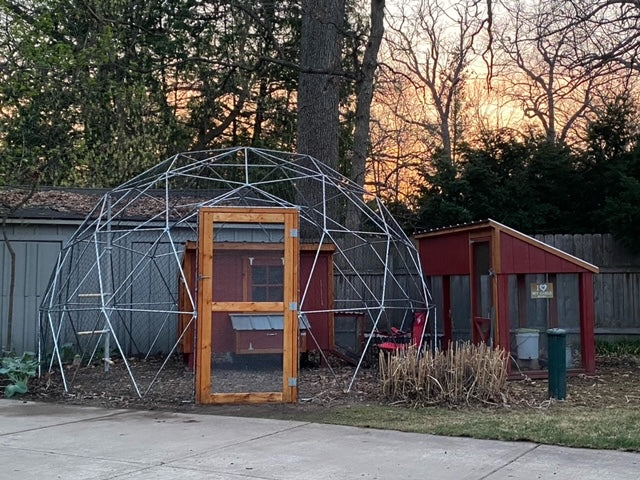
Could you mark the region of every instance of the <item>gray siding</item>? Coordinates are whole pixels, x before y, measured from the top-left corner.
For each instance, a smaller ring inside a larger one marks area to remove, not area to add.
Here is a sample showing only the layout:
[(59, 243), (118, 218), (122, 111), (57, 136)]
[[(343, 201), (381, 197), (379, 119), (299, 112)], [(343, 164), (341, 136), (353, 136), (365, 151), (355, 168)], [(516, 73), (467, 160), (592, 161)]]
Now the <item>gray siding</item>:
[[(16, 254), (16, 278), (13, 331), (13, 351), (36, 351), (38, 347), (39, 309), (62, 247), (78, 228), (75, 224), (42, 225), (9, 225), (9, 237)], [(168, 255), (170, 250), (168, 242), (158, 242), (155, 252), (156, 259), (146, 267), (135, 272), (138, 288), (122, 301), (126, 303), (148, 303), (164, 308), (169, 303), (177, 303), (178, 269), (173, 255)], [(176, 320), (175, 315), (169, 317), (165, 314), (149, 313), (137, 314), (134, 319), (130, 312), (113, 319), (114, 328), (119, 338), (129, 338), (120, 331), (127, 328), (135, 339), (135, 345), (129, 339), (123, 347), (129, 353), (168, 352), (176, 340)], [(118, 256), (114, 273), (116, 286), (125, 276), (130, 274), (138, 261), (138, 257), (149, 250), (151, 236), (158, 234), (150, 232), (133, 234), (125, 246), (128, 254)], [(7, 318), (10, 284), (10, 256), (5, 243), (0, 241), (0, 347), (7, 350)], [(102, 321), (96, 322), (95, 313), (76, 314), (78, 330), (91, 330), (102, 327)], [(94, 260), (94, 251), (86, 250), (78, 260), (80, 276)], [(175, 232), (174, 240), (179, 243), (194, 236), (185, 229), (184, 235)], [(97, 286), (87, 284), (81, 286), (81, 293), (95, 293)], [(89, 305), (98, 301), (95, 297), (82, 298), (82, 303)], [(72, 340), (72, 333), (65, 330), (61, 331), (61, 339), (68, 337)]]
[[(15, 351), (35, 351), (37, 347), (38, 314), (40, 303), (56, 263), (58, 253), (64, 242), (75, 231), (75, 226), (41, 225), (37, 228), (32, 226), (9, 225), (8, 234), (16, 254), (16, 271), (14, 300), (13, 345)], [(8, 248), (2, 240), (0, 244), (0, 266), (2, 275), (0, 277), (0, 347), (4, 350), (10, 348), (7, 344), (7, 319), (9, 307), (10, 277), (10, 256)]]

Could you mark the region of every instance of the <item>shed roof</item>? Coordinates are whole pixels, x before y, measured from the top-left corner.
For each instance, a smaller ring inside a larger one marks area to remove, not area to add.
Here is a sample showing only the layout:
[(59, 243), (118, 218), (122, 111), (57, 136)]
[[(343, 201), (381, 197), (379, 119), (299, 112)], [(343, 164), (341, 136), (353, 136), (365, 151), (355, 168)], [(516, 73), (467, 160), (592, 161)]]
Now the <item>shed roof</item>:
[[(93, 212), (93, 216), (97, 217), (100, 212), (95, 210), (96, 206), (104, 195), (112, 191), (108, 189), (96, 188), (76, 188), (42, 187), (31, 193), (28, 188), (22, 188), (0, 187), (0, 215), (10, 212), (9, 219), (30, 220), (83, 220)], [(160, 189), (149, 189), (139, 192), (139, 198), (134, 206), (127, 205), (125, 210), (122, 206), (115, 207), (116, 212), (123, 209), (122, 217), (132, 220), (145, 220), (152, 217), (167, 208), (165, 195), (167, 191)], [(202, 190), (187, 189), (172, 191), (171, 196), (180, 203), (185, 203), (189, 201), (198, 202), (218, 196), (221, 192), (217, 190)]]
[(493, 267), (496, 273), (553, 273), (586, 272), (599, 273), (599, 268), (592, 264), (491, 219), (450, 226), (419, 233), (414, 236), (420, 245), (420, 253), (425, 273), (434, 275), (443, 274), (447, 271), (451, 274), (467, 274), (469, 269), (469, 242), (471, 237), (487, 234), (494, 238), (494, 256)]

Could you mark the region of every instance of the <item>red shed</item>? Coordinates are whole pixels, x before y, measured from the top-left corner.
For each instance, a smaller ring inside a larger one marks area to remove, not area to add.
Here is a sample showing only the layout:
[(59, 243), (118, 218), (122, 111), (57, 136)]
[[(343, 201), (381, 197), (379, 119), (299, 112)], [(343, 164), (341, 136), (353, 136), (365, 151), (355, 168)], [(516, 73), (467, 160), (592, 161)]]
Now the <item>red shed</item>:
[(485, 221), (434, 230), (416, 235), (423, 272), (429, 279), (434, 297), (442, 315), (440, 328), (443, 332), (444, 345), (463, 340), (481, 341), (504, 348), (511, 356), (510, 368), (512, 372), (527, 370), (529, 375), (543, 376), (547, 374), (548, 351), (546, 330), (550, 328), (561, 328), (567, 331), (567, 365), (570, 370), (595, 372), (594, 303), (593, 275), (598, 273), (598, 267), (490, 219)]
[[(307, 339), (304, 324), (301, 329), (300, 350), (301, 355), (319, 349), (329, 351), (334, 349), (333, 328), (333, 314), (330, 310), (333, 304), (332, 249), (330, 245), (324, 246), (301, 244), (299, 254), (299, 287), (302, 292), (309, 283), (312, 294), (305, 299), (304, 308), (313, 311), (306, 314), (305, 319), (315, 332), (313, 340)], [(221, 298), (248, 298), (250, 289), (251, 266), (281, 265), (280, 257), (258, 249), (255, 244), (248, 246), (246, 250), (233, 249), (216, 254), (216, 263), (227, 281), (214, 284), (214, 292)], [(282, 337), (274, 338), (271, 326), (268, 331), (239, 331), (231, 327), (233, 318), (226, 313), (215, 313), (216, 319), (213, 331), (213, 346), (216, 351), (240, 354), (258, 354), (281, 350)], [(190, 323), (191, 313), (181, 313), (178, 329), (181, 336), (180, 351), (186, 355), (191, 368), (194, 368), (195, 338), (195, 329), (192, 323), (187, 334), (181, 334)], [(195, 299), (197, 246), (196, 242), (187, 242), (183, 259), (183, 268), (191, 289), (191, 294)], [(189, 300), (184, 284), (180, 284), (179, 295), (180, 312), (189, 312)]]

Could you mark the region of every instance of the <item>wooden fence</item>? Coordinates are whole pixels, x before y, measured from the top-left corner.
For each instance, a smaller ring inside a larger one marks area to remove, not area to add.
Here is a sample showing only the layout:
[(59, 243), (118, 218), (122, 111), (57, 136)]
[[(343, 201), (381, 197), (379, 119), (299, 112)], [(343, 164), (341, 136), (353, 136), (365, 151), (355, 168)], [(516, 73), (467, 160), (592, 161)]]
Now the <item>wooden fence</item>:
[(595, 276), (594, 285), (596, 320), (596, 335), (600, 338), (640, 335), (640, 254), (633, 254), (616, 242), (610, 234), (558, 234), (554, 235), (537, 235), (535, 238), (600, 267), (600, 274)]

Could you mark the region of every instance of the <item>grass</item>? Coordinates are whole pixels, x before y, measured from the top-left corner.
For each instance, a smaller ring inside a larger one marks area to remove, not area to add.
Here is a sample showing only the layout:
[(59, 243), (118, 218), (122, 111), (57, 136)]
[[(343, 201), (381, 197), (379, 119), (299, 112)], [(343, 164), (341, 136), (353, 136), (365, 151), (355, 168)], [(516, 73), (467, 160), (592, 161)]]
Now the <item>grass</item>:
[[(577, 405), (572, 403), (555, 401), (538, 407), (512, 406), (490, 406), (492, 398), (497, 404), (506, 384), (505, 362), (499, 351), (483, 350), (471, 345), (459, 345), (457, 349), (433, 356), (425, 355), (418, 362), (415, 355), (399, 355), (388, 358), (381, 357), (380, 369), (383, 394), (392, 406), (358, 404), (324, 409), (298, 410), (295, 414), (297, 419), (316, 422), (449, 436), (458, 436), (509, 441), (528, 441), (536, 443), (574, 447), (640, 451), (640, 407), (619, 402)], [(640, 343), (632, 342), (606, 346), (609, 354), (633, 355)], [(609, 388), (607, 395), (623, 395), (614, 381), (624, 381), (624, 375), (601, 382)], [(587, 395), (598, 393), (603, 390), (587, 390)], [(413, 408), (409, 405), (434, 405)]]
[(640, 340), (625, 339), (615, 342), (604, 341), (600, 340), (596, 341), (596, 353), (600, 355), (606, 355), (621, 356), (628, 355), (635, 356), (640, 355)]
[(301, 412), (299, 420), (381, 429), (390, 429), (408, 432), (512, 441), (530, 441), (536, 443), (588, 448), (640, 451), (640, 408), (617, 408), (595, 410), (590, 408), (570, 406), (558, 403), (544, 409), (526, 408), (509, 409), (501, 408), (477, 408), (449, 409), (441, 407), (410, 408), (402, 407), (368, 406), (362, 405), (336, 408), (312, 412)]
[[(459, 357), (425, 355), (420, 363), (413, 360), (415, 356), (401, 356), (381, 361), (379, 373), (380, 387), (388, 404), (379, 404), (377, 399), (368, 404), (358, 403), (365, 399), (359, 396), (357, 402), (336, 405), (314, 404), (251, 406), (230, 409), (227, 414), (253, 416), (439, 435), (510, 441), (526, 441), (543, 444), (573, 447), (632, 451), (640, 452), (640, 369), (640, 356), (630, 354), (636, 344), (622, 344), (619, 355), (609, 353), (600, 359), (600, 374), (594, 377), (578, 375), (572, 378), (570, 399), (566, 401), (546, 401), (546, 381), (525, 383), (504, 390), (503, 377), (493, 365), (499, 360), (468, 348), (458, 348)], [(478, 384), (484, 387), (477, 391)], [(224, 414), (218, 409), (215, 413)]]
[[(503, 351), (462, 344), (444, 353), (440, 352), (433, 356), (425, 355), (416, 362), (415, 355), (398, 355), (386, 360), (382, 356), (380, 367), (384, 396), (390, 401), (402, 402), (405, 407), (359, 406), (337, 409), (317, 421), (365, 427), (452, 436), (466, 436), (474, 438), (530, 442), (576, 447), (640, 451), (640, 407), (613, 403), (604, 407), (571, 405), (567, 402), (555, 402), (543, 408), (511, 407), (495, 408), (479, 406), (488, 401), (498, 401), (506, 385), (506, 371)], [(624, 342), (607, 346), (608, 354), (637, 355), (640, 351), (640, 342)], [(406, 405), (437, 404), (441, 406), (407, 409)], [(464, 405), (458, 408), (448, 408), (442, 405)]]

